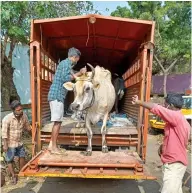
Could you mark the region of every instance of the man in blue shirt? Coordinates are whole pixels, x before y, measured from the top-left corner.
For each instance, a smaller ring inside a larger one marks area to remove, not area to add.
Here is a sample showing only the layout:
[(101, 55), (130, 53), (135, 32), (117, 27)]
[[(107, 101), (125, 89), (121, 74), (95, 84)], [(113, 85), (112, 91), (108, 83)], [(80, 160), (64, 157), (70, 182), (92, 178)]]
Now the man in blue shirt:
[[(74, 78), (73, 74), (71, 74), (72, 69), (80, 59), (81, 53), (78, 49), (74, 48), (70, 48), (68, 52), (68, 58), (64, 60), (61, 61), (58, 66), (51, 86), (48, 95), (48, 100), (50, 105), (51, 115), (51, 121), (54, 122), (51, 139), (50, 143), (48, 148), (50, 152), (55, 154), (59, 154), (62, 152), (58, 148), (56, 143), (63, 117), (64, 111), (64, 101), (67, 94), (67, 90), (63, 87), (63, 83), (73, 80)], [(86, 68), (82, 68), (82, 69), (74, 75), (79, 76), (86, 72)]]

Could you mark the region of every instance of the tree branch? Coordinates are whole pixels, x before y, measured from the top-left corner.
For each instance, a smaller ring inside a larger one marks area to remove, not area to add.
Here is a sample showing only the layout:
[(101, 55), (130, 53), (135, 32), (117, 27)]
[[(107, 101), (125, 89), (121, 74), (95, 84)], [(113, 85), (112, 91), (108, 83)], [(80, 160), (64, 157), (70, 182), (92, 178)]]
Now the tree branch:
[(154, 57), (158, 64), (161, 68), (164, 73), (165, 71), (165, 70), (161, 63), (155, 54), (154, 53)]
[(176, 59), (175, 60), (165, 71), (168, 72), (172, 69), (170, 68), (174, 68), (173, 67), (177, 62), (180, 58), (180, 57)]

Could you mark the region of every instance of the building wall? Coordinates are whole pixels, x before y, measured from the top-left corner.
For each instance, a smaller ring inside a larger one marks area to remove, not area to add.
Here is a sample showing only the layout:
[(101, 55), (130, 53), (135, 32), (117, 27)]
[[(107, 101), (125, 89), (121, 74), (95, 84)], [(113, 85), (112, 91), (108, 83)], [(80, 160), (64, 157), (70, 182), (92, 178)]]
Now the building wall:
[[(166, 84), (167, 93), (175, 93), (184, 94), (186, 90), (187, 89), (191, 88), (191, 73), (187, 73), (183, 74), (172, 74), (167, 76), (167, 86)], [(152, 79), (152, 94), (163, 95), (163, 86), (164, 76), (153, 76)]]
[[(29, 46), (27, 45), (17, 45), (14, 50), (13, 52), (12, 61), (12, 66), (15, 68), (13, 76), (13, 80), (16, 87), (18, 93), (20, 97), (22, 105), (23, 104), (29, 104), (31, 103), (30, 92), (30, 72), (29, 53)], [(8, 53), (10, 48), (9, 44), (7, 47), (6, 53), (8, 56)]]

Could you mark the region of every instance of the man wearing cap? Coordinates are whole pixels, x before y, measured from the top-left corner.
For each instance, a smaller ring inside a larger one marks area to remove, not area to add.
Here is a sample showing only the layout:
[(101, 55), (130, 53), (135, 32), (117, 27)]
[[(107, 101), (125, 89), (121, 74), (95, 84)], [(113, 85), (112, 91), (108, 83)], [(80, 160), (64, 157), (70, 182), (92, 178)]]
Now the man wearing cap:
[(2, 121), (2, 137), (3, 149), (5, 153), (5, 158), (8, 164), (8, 169), (12, 176), (12, 183), (15, 184), (17, 183), (17, 179), (14, 170), (12, 163), (13, 163), (15, 157), (19, 157), (19, 164), (20, 170), (25, 164), (25, 151), (21, 137), (22, 137), (22, 131), (25, 129), (29, 131), (31, 131), (31, 127), (26, 114), (24, 113), (23, 112), (22, 106), (20, 102), (16, 100), (14, 100), (10, 105), (13, 112), (5, 116)]
[(169, 94), (165, 99), (164, 107), (153, 103), (148, 102), (144, 102), (138, 99), (138, 95), (133, 97), (133, 103), (144, 107), (150, 110), (154, 114), (158, 115), (161, 119), (165, 121), (166, 123), (164, 130), (165, 135), (164, 140), (159, 152), (161, 159), (163, 163), (163, 187), (161, 193), (182, 193), (182, 180), (184, 176), (187, 166), (188, 162), (187, 157), (187, 152), (186, 150), (190, 134), (190, 126), (186, 119), (180, 111), (183, 105), (183, 99), (181, 95), (177, 94)]
[[(78, 49), (74, 48), (70, 48), (68, 52), (68, 58), (64, 60), (61, 61), (58, 66), (51, 86), (48, 95), (48, 100), (50, 105), (51, 115), (51, 121), (55, 123), (54, 124), (52, 130), (51, 140), (49, 144), (48, 149), (51, 153), (56, 154), (60, 154), (62, 153), (60, 149), (58, 149), (57, 144), (57, 139), (61, 125), (63, 119), (64, 109), (64, 101), (67, 94), (67, 91), (63, 86), (64, 83), (72, 80), (75, 78), (73, 74), (71, 74), (72, 70), (72, 68), (76, 65), (80, 58), (81, 54), (81, 53)], [(85, 73), (86, 73), (86, 68), (82, 68), (80, 71), (75, 74), (75, 76), (80, 76)]]

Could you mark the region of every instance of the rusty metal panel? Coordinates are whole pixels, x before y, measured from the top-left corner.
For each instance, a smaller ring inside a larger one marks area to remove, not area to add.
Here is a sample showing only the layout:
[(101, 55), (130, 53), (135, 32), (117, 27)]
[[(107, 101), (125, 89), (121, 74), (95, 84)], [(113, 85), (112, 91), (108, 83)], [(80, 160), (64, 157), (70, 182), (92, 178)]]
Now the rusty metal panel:
[(110, 168), (105, 169), (101, 168), (96, 168), (98, 169), (93, 168), (79, 167), (81, 168), (65, 167), (41, 167), (37, 169), (30, 168), (30, 166), (27, 166), (27, 167), (21, 170), (19, 174), (19, 176), (25, 177), (29, 176), (38, 177), (57, 177), (76, 178), (90, 178), (99, 179), (97, 178), (104, 179), (122, 179), (141, 180), (153, 180), (157, 179), (155, 177), (150, 175), (144, 168), (144, 172), (137, 172), (132, 169), (128, 168), (124, 169)]
[(41, 142), (40, 138), (41, 132), (40, 134), (41, 122), (41, 118), (42, 110), (41, 106), (42, 102), (41, 96), (42, 92), (41, 94), (42, 89), (41, 80), (41, 48), (40, 43), (38, 43), (37, 50), (37, 119), (38, 117), (36, 127), (37, 144), (37, 151), (38, 153), (41, 149)]
[(38, 163), (38, 165), (55, 166), (59, 166), (80, 167), (84, 166), (85, 167), (104, 167), (111, 168), (109, 167), (118, 168), (133, 168), (137, 165), (141, 165), (141, 160), (138, 160), (135, 154), (137, 154), (135, 152), (131, 153), (127, 152), (115, 152), (111, 151), (107, 153), (107, 156), (103, 153), (100, 151), (94, 151), (92, 152), (92, 156), (88, 157), (83, 155), (80, 151), (67, 151), (61, 155), (54, 155), (52, 154), (48, 151), (44, 151), (43, 155), (39, 158)]
[[(142, 74), (140, 86), (139, 99), (142, 101), (149, 101), (150, 97), (151, 80), (152, 70), (152, 60), (153, 52), (151, 52), (153, 49), (153, 43), (149, 42), (145, 43), (143, 43), (140, 48), (141, 74)], [(148, 110), (143, 108), (142, 106), (139, 107), (138, 120), (138, 146), (137, 151), (138, 153), (142, 158), (144, 161), (146, 157), (147, 133), (148, 131)]]
[[(42, 47), (41, 43), (40, 43), (36, 41), (32, 41), (30, 45), (30, 54), (31, 76), (31, 87), (32, 93), (31, 91), (32, 105), (32, 137), (33, 149), (32, 147), (33, 156), (39, 151), (41, 150), (41, 141), (40, 139), (42, 123), (46, 120), (50, 120), (50, 113), (49, 104), (47, 99), (50, 85), (51, 85), (56, 68), (56, 61), (52, 58), (50, 54), (45, 51)], [(34, 38), (36, 33), (31, 33), (31, 38)], [(34, 29), (34, 25), (32, 23), (32, 30)]]
[(135, 95), (139, 95), (140, 91), (140, 84), (138, 84), (131, 86), (126, 89), (124, 98), (122, 102), (123, 106), (122, 104), (122, 111), (125, 113), (135, 121), (133, 122), (137, 122), (138, 121), (138, 117), (139, 107), (137, 106), (133, 106), (132, 103), (132, 97)]
[(126, 89), (124, 99), (122, 103), (122, 109), (125, 114), (126, 112), (128, 116), (133, 119), (136, 124), (138, 122), (139, 108), (138, 106), (133, 106), (132, 103), (132, 97), (135, 95), (140, 95), (140, 90), (141, 92), (140, 86), (141, 88), (142, 75), (141, 71), (142, 67), (141, 56), (140, 53), (135, 60), (134, 60), (132, 65), (127, 70), (123, 75), (123, 77)]
[[(42, 99), (42, 121), (43, 123), (49, 120), (50, 120), (50, 115), (51, 117), (50, 110), (48, 99), (48, 95), (49, 89), (42, 89), (42, 97), (41, 95)], [(47, 81), (42, 81), (42, 88), (49, 88), (51, 85), (51, 83)]]
[[(37, 101), (36, 96), (37, 92), (36, 73), (37, 66), (36, 55), (36, 48), (37, 44), (38, 43), (34, 42), (30, 44), (30, 64), (31, 82), (31, 97), (32, 119), (32, 143), (35, 144), (36, 140), (36, 131), (37, 113)], [(33, 145), (32, 149), (32, 153), (34, 156), (35, 152), (35, 145)]]
[[(120, 146), (125, 147), (130, 146), (137, 147), (138, 143), (138, 140), (137, 135), (106, 135), (106, 140), (107, 144), (109, 147), (114, 146)], [(76, 147), (83, 146), (87, 146), (88, 140), (88, 139), (85, 133), (84, 134), (60, 134), (58, 137), (58, 144), (68, 145), (72, 145)], [(102, 138), (101, 135), (93, 135), (92, 144), (95, 146), (101, 146), (102, 142)], [(41, 139), (43, 143), (49, 143), (51, 139), (51, 135), (46, 133), (41, 135)]]
[[(149, 42), (144, 45), (144, 50), (146, 50), (146, 73), (145, 92), (145, 101), (149, 101), (150, 99), (151, 84), (152, 70), (153, 54), (154, 46), (153, 42)], [(144, 119), (143, 138), (143, 149), (142, 156), (144, 161), (146, 159), (146, 155), (147, 139), (148, 128), (148, 124), (149, 118), (148, 120), (149, 111), (146, 109), (145, 108), (144, 115)]]
[[(153, 21), (152, 26), (151, 33), (150, 42), (154, 44), (154, 40), (155, 36), (154, 37), (155, 31), (155, 21)], [(153, 58), (153, 57), (152, 56), (152, 58)]]
[(148, 101), (150, 97), (150, 93), (152, 66), (152, 58), (151, 51), (150, 51), (153, 47), (153, 43), (149, 42), (150, 43), (143, 43), (140, 48), (140, 52), (138, 56), (134, 61), (131, 67), (127, 70), (123, 76), (123, 77), (125, 81), (126, 92), (124, 97), (123, 106), (123, 111), (137, 123), (138, 135), (138, 145), (137, 150), (140, 156), (145, 160), (146, 154), (147, 133), (148, 127), (148, 111), (141, 106), (133, 106), (131, 102), (132, 102), (132, 98), (134, 95), (138, 95), (140, 100), (144, 101)]
[[(18, 176), (29, 176), (46, 177), (46, 176), (53, 177), (57, 177), (90, 178), (96, 178), (133, 179), (157, 179), (148, 173), (147, 168), (143, 166), (143, 163), (136, 152), (132, 153), (127, 151), (121, 152), (111, 152), (107, 154), (103, 154), (102, 152), (93, 152), (93, 156), (85, 156), (81, 155), (79, 151), (68, 151), (61, 155), (53, 155), (48, 152), (46, 150), (39, 153), (28, 163), (23, 167)], [(40, 166), (44, 164), (46, 166)]]
[(96, 19), (99, 18), (104, 20), (105, 19), (109, 21), (113, 20), (115, 21), (119, 21), (133, 23), (146, 24), (150, 25), (154, 22), (146, 20), (142, 20), (126, 18), (117, 17), (107, 16), (100, 15), (94, 14), (87, 14), (89, 15), (74, 16), (58, 18), (44, 19), (38, 19), (34, 20), (34, 23), (50, 23), (52, 22), (59, 23), (59, 21), (60, 21), (64, 22), (62, 21), (74, 20), (74, 22), (79, 21), (77, 20), (89, 19), (91, 17), (95, 17)]
[[(145, 111), (143, 107), (141, 105), (139, 108), (138, 125), (138, 138), (139, 138), (137, 151), (139, 155), (143, 158), (144, 158), (143, 153), (144, 147), (145, 149), (143, 142), (145, 137), (143, 131), (143, 129), (145, 124), (144, 119), (145, 115)], [(147, 55), (147, 51), (143, 46), (141, 47), (140, 48), (140, 55), (141, 67), (141, 71), (142, 77), (140, 87), (140, 94), (138, 95), (140, 100), (143, 101), (144, 101), (145, 95), (146, 94), (145, 91), (146, 87), (145, 89), (146, 75), (145, 77), (146, 69), (146, 63)]]
[(50, 120), (51, 115), (50, 113), (50, 109), (48, 99), (48, 94), (56, 69), (56, 65), (57, 67), (56, 61), (51, 57), (49, 53), (42, 49), (41, 52), (41, 120), (42, 124), (49, 120)]

